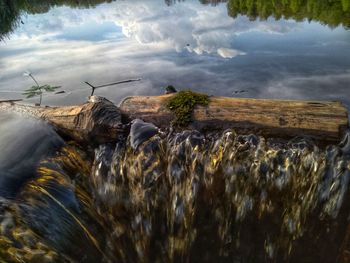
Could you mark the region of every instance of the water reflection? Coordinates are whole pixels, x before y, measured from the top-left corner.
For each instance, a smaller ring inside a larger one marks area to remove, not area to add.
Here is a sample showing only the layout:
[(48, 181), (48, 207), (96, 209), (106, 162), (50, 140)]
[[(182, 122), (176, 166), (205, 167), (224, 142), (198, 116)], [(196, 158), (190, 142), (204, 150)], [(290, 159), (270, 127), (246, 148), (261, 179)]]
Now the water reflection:
[[(300, 2), (295, 0), (261, 1), (256, 0), (250, 1), (224, 0), (198, 0), (203, 4), (210, 4), (215, 6), (219, 4), (228, 2), (227, 7), (229, 15), (233, 17), (240, 15), (247, 15), (250, 19), (254, 20), (258, 18), (266, 19), (272, 16), (277, 19), (285, 18), (286, 19), (292, 18), (298, 21), (306, 19), (310, 21), (313, 20), (319, 21), (330, 26), (335, 27), (341, 25), (348, 27), (350, 26), (350, 0), (340, 0), (331, 2), (323, 0), (322, 1), (310, 0)], [(73, 1), (67, 0), (43, 1), (35, 1), (19, 0), (11, 1), (1, 0), (1, 17), (0, 37), (14, 30), (18, 24), (24, 22), (19, 18), (23, 13), (32, 14), (40, 14), (49, 12), (51, 8), (58, 6), (68, 6), (72, 8), (92, 8), (102, 3), (109, 3), (115, 0), (87, 0)], [(164, 0), (165, 4), (169, 6), (179, 2), (183, 2), (185, 0)]]
[(59, 1), (41, 1), (15, 0), (11, 1), (5, 0), (0, 0), (0, 17), (1, 21), (0, 32), (0, 39), (2, 38), (12, 31), (21, 24), (25, 24), (21, 18), (21, 15), (26, 14), (39, 14), (46, 13), (52, 8), (56, 6), (60, 6), (65, 5), (69, 6), (73, 8), (89, 8), (94, 7), (98, 4), (112, 1), (100, 0), (78, 1), (71, 1), (67, 0)]
[[(120, 1), (107, 3), (103, 1), (59, 1), (31, 2), (30, 6), (26, 1), (5, 1), (16, 16), (10, 26), (2, 26), (2, 32), (15, 30), (0, 43), (0, 98), (21, 98), (21, 91), (31, 85), (30, 80), (21, 77), (24, 70), (30, 70), (43, 83), (62, 86), (68, 93), (46, 97), (43, 101), (48, 104), (76, 104), (84, 101), (90, 89), (81, 82), (86, 81), (96, 85), (126, 79), (142, 77), (142, 82), (98, 90), (100, 94), (118, 103), (124, 96), (137, 94), (152, 95), (163, 93), (162, 86), (172, 84), (179, 88), (190, 88), (217, 95), (232, 96), (246, 96), (260, 98), (319, 99), (342, 100), (350, 105), (350, 92), (347, 88), (350, 81), (350, 34), (344, 27), (330, 28), (340, 25), (349, 26), (348, 1), (308, 1), (301, 3), (297, 1), (277, 1), (276, 7), (269, 1), (230, 1), (226, 4), (219, 1), (167, 1), (161, 5), (158, 1)], [(300, 20), (310, 20), (319, 22), (308, 22)]]
[(292, 0), (271, 0), (261, 1), (257, 0), (249, 1), (244, 1), (228, 0), (228, 11), (230, 16), (235, 17), (239, 15), (246, 15), (251, 19), (258, 19), (256, 18), (266, 19), (272, 16), (278, 20), (282, 18), (287, 19), (291, 18), (297, 21), (302, 21), (306, 19), (309, 21), (318, 21), (329, 26), (334, 27), (341, 25), (346, 27), (350, 27), (350, 1), (348, 0), (335, 1), (319, 0), (308, 0), (304, 1)]

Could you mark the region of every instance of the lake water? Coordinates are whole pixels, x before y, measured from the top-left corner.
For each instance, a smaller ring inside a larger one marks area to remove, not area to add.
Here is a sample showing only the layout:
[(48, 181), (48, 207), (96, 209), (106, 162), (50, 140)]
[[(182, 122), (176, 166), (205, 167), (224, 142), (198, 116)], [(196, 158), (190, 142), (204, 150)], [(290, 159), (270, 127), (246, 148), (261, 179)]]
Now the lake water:
[[(118, 103), (124, 96), (137, 95), (155, 95), (164, 93), (164, 86), (171, 84), (180, 89), (191, 89), (215, 95), (243, 97), (321, 100), (340, 100), (350, 106), (350, 0), (320, 1), (270, 1), (169, 1), (136, 0), (130, 1), (44, 1), (1, 1), (0, 19), (5, 20), (0, 24), (2, 37), (0, 44), (0, 99), (12, 99), (23, 98), (22, 92), (34, 84), (30, 78), (23, 76), (24, 71), (31, 71), (40, 84), (60, 85), (66, 93), (44, 96), (42, 104), (55, 105), (70, 105), (84, 102), (91, 91), (84, 81), (99, 85), (127, 79), (142, 78), (142, 81), (98, 89), (96, 93)], [(37, 101), (36, 97), (27, 101), (32, 103)]]

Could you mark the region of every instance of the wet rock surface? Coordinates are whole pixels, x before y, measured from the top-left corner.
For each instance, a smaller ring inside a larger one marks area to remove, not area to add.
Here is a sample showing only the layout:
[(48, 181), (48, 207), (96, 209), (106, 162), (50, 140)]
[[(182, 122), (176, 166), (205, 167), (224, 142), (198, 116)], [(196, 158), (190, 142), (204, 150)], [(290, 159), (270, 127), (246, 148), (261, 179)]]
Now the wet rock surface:
[(139, 119), (136, 119), (132, 121), (130, 132), (130, 141), (131, 147), (135, 150), (144, 142), (151, 138), (153, 136), (158, 133), (158, 128), (154, 125), (152, 123), (148, 123), (143, 121)]

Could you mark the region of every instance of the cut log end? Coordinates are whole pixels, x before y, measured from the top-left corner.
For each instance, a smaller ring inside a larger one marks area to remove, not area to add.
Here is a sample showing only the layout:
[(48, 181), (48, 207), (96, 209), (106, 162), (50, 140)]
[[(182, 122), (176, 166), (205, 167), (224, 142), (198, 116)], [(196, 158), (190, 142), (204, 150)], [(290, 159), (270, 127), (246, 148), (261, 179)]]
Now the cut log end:
[(117, 140), (118, 136), (125, 132), (125, 128), (121, 121), (121, 114), (119, 108), (111, 102), (103, 98), (92, 97), (87, 103), (77, 106), (55, 107), (41, 107), (17, 104), (7, 102), (5, 103), (0, 103), (0, 111), (15, 112), (44, 120), (50, 123), (61, 135), (66, 136), (80, 143), (88, 144), (112, 142)]

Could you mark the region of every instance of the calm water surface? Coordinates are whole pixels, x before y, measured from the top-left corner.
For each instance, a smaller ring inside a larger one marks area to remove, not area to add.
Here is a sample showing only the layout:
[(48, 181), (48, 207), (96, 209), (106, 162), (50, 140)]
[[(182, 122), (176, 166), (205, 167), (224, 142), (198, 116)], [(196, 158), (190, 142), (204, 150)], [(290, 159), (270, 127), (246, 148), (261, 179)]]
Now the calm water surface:
[(348, 1), (307, 1), (299, 6), (297, 1), (277, 1), (280, 5), (276, 7), (269, 1), (232, 1), (220, 3), (216, 1), (183, 1), (174, 3), (170, 1), (135, 0), (131, 1), (48, 1), (44, 4), (39, 1), (13, 1), (8, 11), (12, 20), (1, 23), (2, 40), (0, 44), (0, 98), (23, 98), (22, 91), (34, 84), (30, 78), (23, 76), (23, 72), (30, 70), (41, 84), (61, 85), (66, 94), (44, 96), (43, 104), (66, 105), (84, 102), (91, 91), (84, 81), (97, 85), (133, 78), (142, 78), (142, 81), (98, 90), (98, 94), (118, 103), (123, 97), (133, 95), (155, 95), (163, 93), (163, 87), (170, 83), (180, 89), (189, 88), (215, 95), (264, 98), (340, 100), (350, 106), (350, 30), (350, 10)]

